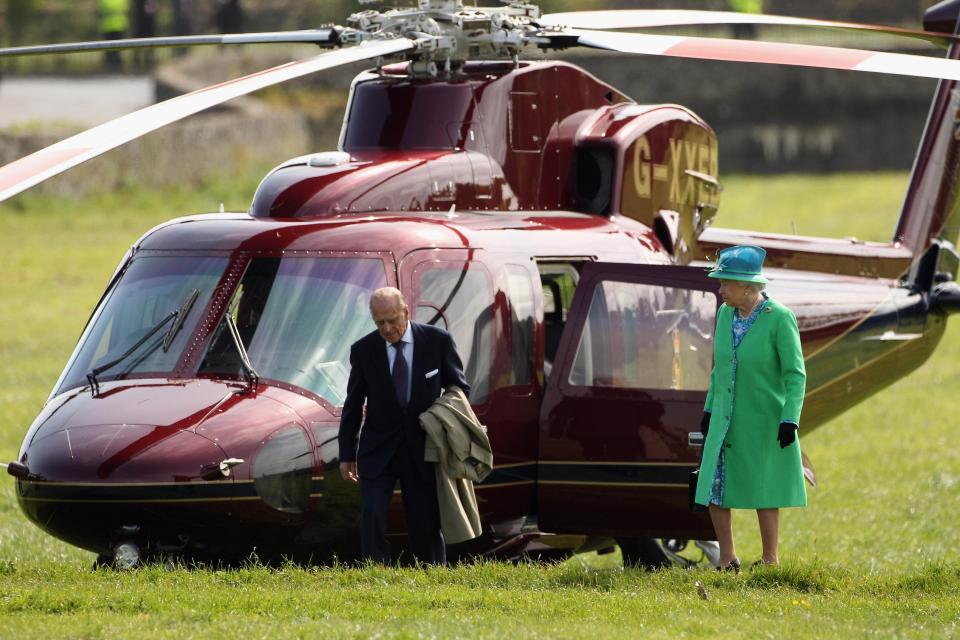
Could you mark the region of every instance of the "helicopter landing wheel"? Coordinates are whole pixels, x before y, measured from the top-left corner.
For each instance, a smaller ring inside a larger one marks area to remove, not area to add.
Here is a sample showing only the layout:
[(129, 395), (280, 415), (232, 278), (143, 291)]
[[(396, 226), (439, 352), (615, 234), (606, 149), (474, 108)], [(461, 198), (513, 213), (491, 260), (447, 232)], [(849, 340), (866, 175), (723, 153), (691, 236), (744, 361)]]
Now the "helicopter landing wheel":
[(126, 541), (118, 544), (114, 547), (112, 561), (114, 567), (121, 570), (129, 570), (135, 568), (141, 564), (142, 556), (139, 548), (134, 542)]

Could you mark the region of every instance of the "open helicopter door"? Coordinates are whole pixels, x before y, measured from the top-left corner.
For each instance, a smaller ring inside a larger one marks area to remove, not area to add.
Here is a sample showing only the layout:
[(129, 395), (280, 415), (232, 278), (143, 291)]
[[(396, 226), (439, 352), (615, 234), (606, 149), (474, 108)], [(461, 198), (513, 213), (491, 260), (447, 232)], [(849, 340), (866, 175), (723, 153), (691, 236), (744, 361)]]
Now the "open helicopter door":
[(656, 265), (587, 263), (583, 268), (546, 388), (540, 416), (538, 483), (538, 524), (542, 531), (621, 536), (712, 538), (712, 528), (706, 515), (689, 512), (687, 478), (699, 461), (699, 449), (689, 445), (688, 435), (699, 428), (712, 366), (712, 343), (718, 299), (716, 282), (708, 279), (702, 268)]

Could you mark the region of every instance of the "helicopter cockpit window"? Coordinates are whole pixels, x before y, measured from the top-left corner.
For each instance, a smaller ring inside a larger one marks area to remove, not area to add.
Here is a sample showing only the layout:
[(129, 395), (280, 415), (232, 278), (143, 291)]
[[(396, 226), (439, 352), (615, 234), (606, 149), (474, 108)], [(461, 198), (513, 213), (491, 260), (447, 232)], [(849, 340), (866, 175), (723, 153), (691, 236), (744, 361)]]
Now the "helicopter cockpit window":
[(133, 259), (118, 283), (97, 312), (68, 367), (67, 372), (57, 392), (86, 384), (88, 372), (117, 360), (155, 328), (156, 332), (128, 355), (97, 375), (99, 382), (135, 375), (152, 374), (168, 375), (172, 372), (228, 263), (226, 257), (176, 256), (144, 256)]
[(604, 281), (595, 288), (569, 379), (570, 385), (608, 387), (683, 390), (707, 390), (712, 365), (712, 340), (716, 309), (716, 299), (713, 293), (626, 282)]
[(414, 321), (446, 328), (452, 335), (464, 366), (464, 372), (470, 388), (470, 402), (475, 405), (483, 404), (488, 394), (492, 351), (492, 337), (494, 317), (492, 306), (494, 296), (486, 270), (476, 263), (452, 262), (430, 262), (418, 267), (415, 277), (418, 289)]
[[(279, 381), (308, 390), (338, 406), (343, 405), (349, 371), (349, 352), (351, 344), (373, 329), (369, 313), (369, 299), (373, 290), (387, 285), (384, 267), (380, 259), (315, 258), (289, 257), (252, 259), (228, 307), (253, 366), (262, 378)], [(241, 376), (241, 361), (225, 323), (221, 322), (200, 367), (200, 374)]]
[(343, 145), (346, 151), (377, 149), (424, 149), (449, 150), (465, 148), (472, 127), (462, 125), (470, 122), (474, 107), (473, 86), (468, 83), (387, 83), (378, 81), (360, 84), (355, 87)]

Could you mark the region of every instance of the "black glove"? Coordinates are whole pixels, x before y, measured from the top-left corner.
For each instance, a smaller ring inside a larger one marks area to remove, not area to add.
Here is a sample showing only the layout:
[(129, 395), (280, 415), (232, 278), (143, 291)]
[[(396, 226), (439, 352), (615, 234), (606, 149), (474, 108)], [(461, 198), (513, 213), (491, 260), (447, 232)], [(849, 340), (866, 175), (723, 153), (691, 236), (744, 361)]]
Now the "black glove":
[(710, 412), (705, 411), (703, 414), (700, 425), (700, 430), (705, 440), (708, 433), (711, 416)]
[(785, 448), (794, 442), (796, 438), (797, 425), (791, 423), (783, 422), (779, 425), (778, 439), (781, 448)]

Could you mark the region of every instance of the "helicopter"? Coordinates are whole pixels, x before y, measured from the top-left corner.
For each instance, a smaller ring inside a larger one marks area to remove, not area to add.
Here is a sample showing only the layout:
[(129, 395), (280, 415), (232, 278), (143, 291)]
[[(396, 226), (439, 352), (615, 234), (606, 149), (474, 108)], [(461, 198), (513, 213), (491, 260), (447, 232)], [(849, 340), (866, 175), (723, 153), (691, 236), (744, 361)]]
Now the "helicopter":
[[(28, 519), (53, 536), (97, 554), (97, 563), (125, 567), (168, 557), (229, 561), (250, 556), (328, 561), (357, 557), (359, 498), (355, 485), (340, 479), (337, 439), (351, 344), (371, 330), (367, 305), (372, 290), (391, 285), (403, 290), (415, 320), (444, 327), (454, 336), (471, 388), (471, 405), (488, 430), (496, 459), (492, 474), (475, 488), (485, 534), (451, 554), (499, 558), (556, 557), (620, 545), (626, 561), (654, 566), (677, 556), (687, 540), (712, 540), (709, 517), (688, 509), (687, 476), (697, 465), (702, 439), (697, 431), (712, 367), (712, 334), (719, 296), (706, 274), (707, 256), (728, 245), (751, 244), (766, 248), (770, 293), (797, 315), (808, 375), (802, 430), (815, 428), (920, 366), (937, 347), (949, 315), (959, 309), (956, 178), (960, 169), (960, 48), (956, 37), (960, 0), (948, 0), (926, 11), (923, 31), (784, 17), (690, 11), (627, 10), (543, 15), (535, 5), (514, 0), (497, 7), (466, 7), (461, 0), (419, 0), (415, 7), (355, 13), (342, 25), (294, 32), (122, 40), (2, 49), (0, 57), (167, 46), (308, 42), (333, 50), (174, 98), (125, 115), (0, 168), (0, 201), (166, 124), (275, 83), (363, 60), (374, 64), (352, 82), (338, 149), (284, 161), (263, 178), (248, 210), (176, 218), (145, 233), (122, 258), (57, 382), (6, 471), (15, 478), (18, 503)], [(806, 66), (940, 78), (898, 226), (889, 244), (759, 233), (714, 227), (721, 191), (717, 134), (698, 114), (680, 105), (642, 105), (571, 63), (521, 59), (527, 49), (587, 47), (635, 54)], [(860, 30), (928, 40), (949, 48), (946, 59), (798, 44), (625, 33), (627, 28), (741, 22)], [(402, 512), (394, 509), (391, 534), (403, 536)]]

